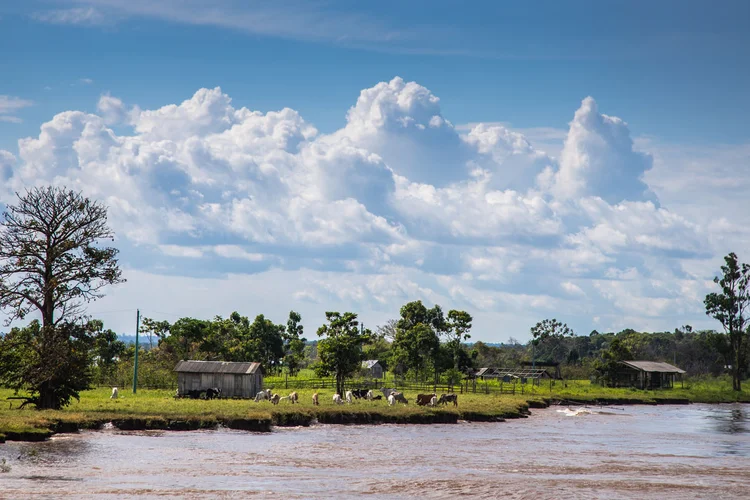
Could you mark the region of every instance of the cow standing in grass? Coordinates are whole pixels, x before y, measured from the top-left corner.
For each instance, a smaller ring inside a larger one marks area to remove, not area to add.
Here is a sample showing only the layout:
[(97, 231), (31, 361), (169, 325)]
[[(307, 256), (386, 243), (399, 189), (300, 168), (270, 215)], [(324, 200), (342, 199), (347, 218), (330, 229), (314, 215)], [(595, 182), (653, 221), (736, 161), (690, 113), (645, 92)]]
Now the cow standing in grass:
[(458, 406), (457, 399), (457, 395), (452, 393), (450, 394), (441, 394), (441, 395), (437, 403), (440, 404), (445, 405), (449, 403), (449, 402), (453, 402), (453, 405), (457, 407)]
[(346, 402), (349, 404), (351, 404), (353, 395), (352, 391), (346, 391), (345, 396)]
[(112, 392), (110, 398), (111, 399), (118, 399), (119, 394), (117, 386), (112, 388)]
[(291, 393), (290, 394), (288, 397), (289, 401), (293, 404), (297, 403), (298, 401), (298, 395), (296, 391)]
[(341, 397), (340, 394), (337, 393), (333, 395), (333, 402), (336, 404), (343, 404), (344, 402)]
[(315, 392), (312, 396), (312, 402), (314, 406), (318, 406), (319, 404), (318, 392)]

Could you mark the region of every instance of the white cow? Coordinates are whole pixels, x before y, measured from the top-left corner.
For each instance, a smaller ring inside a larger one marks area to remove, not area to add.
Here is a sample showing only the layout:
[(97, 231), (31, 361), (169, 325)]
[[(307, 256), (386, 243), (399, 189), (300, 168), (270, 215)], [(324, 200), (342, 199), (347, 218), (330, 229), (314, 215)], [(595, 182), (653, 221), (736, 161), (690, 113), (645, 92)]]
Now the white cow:
[(352, 391), (346, 391), (345, 395), (345, 399), (348, 404), (351, 404), (352, 402), (353, 395)]
[(340, 394), (337, 393), (333, 395), (333, 402), (336, 404), (343, 404), (344, 402), (341, 397)]
[(312, 401), (315, 406), (319, 405), (318, 393), (316, 391), (312, 396)]
[(270, 399), (269, 395), (266, 390), (262, 390), (257, 393), (256, 392), (255, 401), (256, 403), (263, 400), (267, 400)]
[(368, 401), (372, 401), (374, 396), (372, 390), (368, 390), (365, 397)]
[(118, 399), (119, 392), (117, 387), (113, 387), (110, 399)]
[(289, 401), (293, 404), (297, 402), (298, 402), (298, 395), (296, 391), (291, 393), (290, 393), (288, 397)]
[(433, 407), (436, 406), (437, 402), (437, 397), (435, 396), (433, 396), (430, 401), (429, 406)]
[(393, 406), (394, 405), (396, 401), (396, 400), (392, 393), (391, 395), (388, 396), (388, 404), (389, 406)]

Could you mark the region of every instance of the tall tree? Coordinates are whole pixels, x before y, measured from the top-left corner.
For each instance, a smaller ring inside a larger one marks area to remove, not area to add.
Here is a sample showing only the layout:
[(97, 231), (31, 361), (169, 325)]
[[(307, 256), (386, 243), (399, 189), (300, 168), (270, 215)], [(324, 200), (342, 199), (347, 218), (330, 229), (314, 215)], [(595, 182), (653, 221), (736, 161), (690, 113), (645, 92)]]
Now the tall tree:
[(459, 370), (466, 367), (467, 357), (462, 356), (462, 344), (470, 338), (469, 332), (472, 326), (473, 317), (465, 311), (451, 310), (448, 313), (447, 329), (450, 337), (449, 344), (453, 354), (454, 362), (454, 369)]
[(400, 318), (396, 324), (396, 332), (393, 342), (393, 366), (400, 364), (413, 371), (416, 380), (422, 374), (430, 363), (434, 369), (434, 377), (437, 382), (440, 363), (438, 359), (440, 336), (448, 331), (448, 323), (445, 318), (441, 307), (437, 304), (429, 310), (420, 300), (407, 303), (400, 310)]
[(371, 331), (360, 329), (356, 313), (347, 312), (342, 314), (338, 312), (326, 312), (327, 323), (320, 327), (317, 332), (319, 337), (326, 337), (318, 342), (318, 350), (319, 362), (315, 369), (319, 376), (335, 375), (337, 392), (343, 394), (346, 379), (351, 376), (360, 368), (363, 359), (362, 346), (370, 340)]
[(304, 328), (301, 322), (301, 315), (294, 311), (290, 311), (284, 336), (284, 364), (291, 376), (296, 376), (300, 370), (301, 364), (304, 358), (304, 351), (306, 339), (302, 337)]
[(19, 204), (9, 206), (4, 214), (0, 232), (0, 308), (10, 312), (9, 320), (24, 319), (29, 312), (36, 310), (41, 314), (43, 327), (49, 327), (67, 319), (76, 320), (82, 311), (82, 304), (103, 296), (101, 290), (107, 285), (123, 282), (116, 257), (118, 252), (116, 248), (95, 246), (102, 240), (113, 240), (114, 235), (107, 225), (107, 208), (101, 204), (83, 197), (80, 193), (63, 188), (47, 187), (28, 190), (23, 196), (18, 195)]
[(573, 330), (563, 323), (555, 319), (546, 319), (539, 322), (531, 328), (532, 340), (531, 342), (533, 351), (532, 358), (535, 359), (536, 351), (537, 347), (542, 346), (547, 348), (547, 356), (554, 361), (556, 352), (561, 348), (565, 348), (564, 338), (574, 336)]
[(284, 343), (282, 335), (285, 329), (284, 325), (277, 325), (260, 313), (249, 327), (249, 340), (250, 344), (255, 350), (255, 356), (246, 360), (259, 361), (269, 373), (275, 373), (279, 368), (281, 359), (284, 355)]
[(38, 312), (42, 319), (39, 332), (28, 334), (45, 344), (32, 356), (21, 356), (25, 361), (39, 363), (33, 377), (27, 369), (16, 372), (28, 378), (21, 384), (35, 395), (33, 402), (40, 408), (56, 408), (68, 403), (71, 397), (77, 397), (79, 389), (88, 385), (71, 370), (68, 361), (76, 361), (79, 352), (71, 346), (88, 335), (83, 327), (74, 324), (82, 316), (84, 304), (101, 297), (103, 287), (123, 281), (116, 257), (118, 252), (115, 248), (97, 246), (103, 240), (113, 240), (114, 235), (107, 224), (107, 210), (104, 205), (84, 197), (80, 193), (63, 188), (47, 187), (27, 190), (23, 195), (18, 195), (18, 203), (7, 207), (0, 225), (0, 308), (8, 312), (8, 324), (13, 320), (25, 318), (30, 312)]
[(707, 314), (720, 322), (727, 336), (728, 349), (732, 357), (732, 368), (733, 388), (736, 392), (741, 390), (741, 377), (747, 361), (746, 357), (745, 340), (748, 335), (748, 323), (747, 310), (750, 305), (750, 265), (743, 263), (739, 263), (735, 253), (730, 253), (724, 259), (726, 264), (721, 266), (722, 276), (714, 278), (714, 282), (721, 287), (721, 293), (713, 292), (707, 295), (704, 301)]

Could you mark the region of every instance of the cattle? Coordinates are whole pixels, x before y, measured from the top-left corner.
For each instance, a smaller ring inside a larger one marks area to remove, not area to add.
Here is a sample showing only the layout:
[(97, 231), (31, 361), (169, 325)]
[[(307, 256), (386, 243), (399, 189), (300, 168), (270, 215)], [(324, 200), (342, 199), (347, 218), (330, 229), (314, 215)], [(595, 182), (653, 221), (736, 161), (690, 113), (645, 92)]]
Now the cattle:
[(221, 389), (219, 388), (210, 388), (206, 390), (206, 399), (210, 400), (216, 398), (220, 398), (221, 393)]
[(433, 407), (436, 406), (437, 402), (437, 398), (436, 395), (433, 395), (430, 401), (429, 406)]
[(111, 399), (118, 399), (119, 394), (117, 386), (112, 388), (112, 392), (110, 398)]
[(343, 404), (344, 402), (341, 397), (340, 394), (337, 393), (333, 395), (333, 402), (336, 404)]
[(385, 398), (388, 398), (392, 392), (396, 392), (396, 389), (384, 388), (382, 388), (381, 391), (382, 391)]
[(187, 396), (191, 399), (201, 399), (204, 394), (204, 390), (190, 390), (187, 392)]
[(316, 391), (312, 396), (312, 402), (315, 406), (319, 405), (319, 401), (318, 394)]
[(352, 391), (346, 391), (345, 395), (345, 399), (347, 403), (351, 404), (353, 395)]
[(275, 405), (278, 405), (281, 398), (280, 397), (278, 394), (273, 394), (270, 399), (271, 403)]
[(372, 390), (368, 390), (366, 394), (365, 393), (365, 398), (370, 401), (373, 400), (373, 394)]
[(398, 392), (393, 392), (392, 391), (391, 396), (393, 396), (397, 402), (400, 402), (404, 404), (408, 404), (408, 401), (403, 394), (404, 393)]
[(450, 393), (452, 394), (442, 394), (437, 402), (439, 404), (447, 405), (449, 402), (453, 402), (453, 406), (458, 406), (457, 400), (457, 396), (458, 395)]
[(257, 393), (256, 392), (255, 401), (256, 403), (260, 401), (269, 399), (269, 395), (268, 395), (267, 391), (262, 390)]
[(366, 389), (355, 389), (351, 391), (354, 398), (357, 399), (366, 398), (366, 396), (369, 391)]
[(291, 393), (290, 393), (288, 397), (289, 401), (293, 404), (298, 402), (298, 395), (296, 391)]
[(372, 397), (372, 400), (382, 400), (383, 396), (381, 395), (377, 395)]
[(420, 406), (424, 406), (430, 404), (431, 399), (437, 395), (433, 394), (418, 394), (416, 401), (416, 404)]
[(393, 393), (389, 395), (387, 399), (388, 400), (388, 404), (389, 406), (393, 406), (395, 404), (396, 400), (393, 394)]

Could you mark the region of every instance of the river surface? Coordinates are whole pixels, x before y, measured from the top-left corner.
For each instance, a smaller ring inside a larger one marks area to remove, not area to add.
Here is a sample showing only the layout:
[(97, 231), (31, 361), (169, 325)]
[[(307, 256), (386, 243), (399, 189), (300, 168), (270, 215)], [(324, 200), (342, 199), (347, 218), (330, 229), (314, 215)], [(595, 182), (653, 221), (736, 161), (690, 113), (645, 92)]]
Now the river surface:
[(498, 423), (462, 423), (451, 425), (388, 425), (366, 426), (315, 425), (308, 428), (284, 428), (265, 434), (226, 430), (179, 432), (124, 432), (112, 429), (57, 436), (44, 443), (9, 442), (0, 446), (0, 464), (4, 457), (11, 470), (0, 474), (0, 498), (348, 498), (362, 496), (373, 498), (452, 498), (461, 495), (477, 498), (579, 499), (688, 498), (750, 498), (750, 405), (695, 405), (685, 406), (634, 406), (590, 409), (592, 413), (567, 411), (562, 406), (533, 411), (531, 418)]

